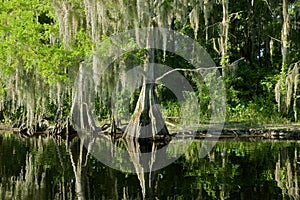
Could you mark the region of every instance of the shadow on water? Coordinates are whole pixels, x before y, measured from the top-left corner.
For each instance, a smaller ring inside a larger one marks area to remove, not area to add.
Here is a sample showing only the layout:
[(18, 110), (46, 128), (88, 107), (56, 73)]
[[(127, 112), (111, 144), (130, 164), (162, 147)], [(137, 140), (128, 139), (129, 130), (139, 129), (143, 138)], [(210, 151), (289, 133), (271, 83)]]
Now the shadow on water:
[[(86, 148), (84, 144), (92, 144), (92, 142), (75, 138), (67, 144), (63, 140), (44, 137), (25, 139), (21, 139), (11, 134), (3, 134), (0, 138), (0, 199), (124, 199), (171, 199), (299, 199), (300, 157), (300, 143), (296, 141), (268, 141), (262, 140), (250, 141), (220, 141), (206, 157), (200, 158), (199, 154), (202, 144), (200, 140), (192, 143), (188, 151), (171, 165), (156, 171), (150, 172), (157, 161), (156, 149), (162, 149), (153, 143), (141, 144), (134, 141), (120, 141), (115, 144), (127, 151), (136, 173), (122, 172), (106, 166), (89, 154), (92, 147)], [(167, 154), (171, 157), (176, 153), (177, 149), (167, 149)], [(142, 160), (140, 155), (144, 152), (151, 152), (146, 160)], [(121, 161), (125, 163), (129, 161)]]

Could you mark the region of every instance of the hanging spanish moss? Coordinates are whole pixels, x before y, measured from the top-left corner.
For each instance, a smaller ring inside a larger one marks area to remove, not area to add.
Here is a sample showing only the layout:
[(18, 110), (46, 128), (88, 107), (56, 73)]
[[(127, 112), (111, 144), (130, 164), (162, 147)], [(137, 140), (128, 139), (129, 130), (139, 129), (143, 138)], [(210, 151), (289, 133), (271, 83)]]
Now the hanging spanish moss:
[[(36, 71), (36, 66), (31, 69), (25, 69), (20, 61), (19, 66), (15, 71), (14, 74), (15, 75), (10, 77), (7, 81), (7, 87), (11, 88), (10, 92), (7, 92), (6, 97), (6, 101), (2, 101), (2, 107), (6, 106), (13, 113), (21, 112), (21, 118), (15, 126), (21, 128), (28, 130), (25, 132), (31, 133), (37, 129), (36, 125), (44, 116), (46, 112), (47, 107), (44, 106), (49, 98), (48, 93), (44, 93), (49, 89), (49, 86)], [(58, 98), (53, 98), (52, 101), (54, 101)]]
[(208, 32), (209, 20), (210, 15), (213, 9), (214, 2), (210, 0), (204, 0), (203, 3), (203, 13), (205, 24), (206, 35), (205, 36), (206, 40), (210, 39), (209, 38)]
[(278, 111), (280, 111), (285, 108), (285, 112), (288, 113), (290, 109), (292, 103), (292, 107), (294, 114), (294, 119), (296, 122), (298, 118), (297, 109), (297, 94), (299, 78), (299, 72), (300, 62), (298, 62), (290, 65), (288, 69), (288, 72), (284, 81), (283, 83), (282, 79), (280, 79), (278, 81), (275, 87), (275, 93), (276, 101), (278, 104)]
[(55, 11), (55, 13), (57, 17), (59, 25), (59, 29), (62, 39), (63, 37), (63, 42), (66, 48), (69, 48), (76, 34), (79, 30), (80, 28), (84, 26), (84, 19), (82, 15), (78, 10), (76, 7), (75, 2), (70, 1), (66, 0), (52, 0), (52, 5)]

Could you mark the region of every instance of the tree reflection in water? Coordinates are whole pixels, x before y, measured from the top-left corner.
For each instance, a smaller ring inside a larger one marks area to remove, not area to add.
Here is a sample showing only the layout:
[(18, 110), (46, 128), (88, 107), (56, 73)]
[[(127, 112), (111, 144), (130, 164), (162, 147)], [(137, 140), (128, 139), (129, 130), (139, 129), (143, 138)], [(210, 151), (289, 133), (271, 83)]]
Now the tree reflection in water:
[[(157, 195), (155, 190), (155, 186), (157, 182), (157, 175), (158, 171), (154, 171), (153, 168), (156, 162), (161, 162), (158, 160), (156, 160), (157, 154), (157, 149), (162, 147), (166, 145), (167, 144), (163, 144), (152, 142), (140, 142), (134, 139), (129, 137), (123, 139), (127, 150), (133, 163), (140, 185), (143, 198), (148, 198), (153, 199)], [(143, 153), (148, 153), (146, 157), (141, 155)]]
[[(0, 141), (0, 199), (101, 199), (143, 199), (143, 197), (151, 199), (262, 199), (299, 199), (299, 167), (300, 157), (299, 153), (300, 145), (297, 141), (219, 141), (213, 150), (204, 158), (199, 158), (199, 152), (201, 148), (201, 141), (194, 142), (186, 153), (174, 163), (164, 168), (154, 172), (148, 172), (158, 160), (155, 149), (161, 148), (153, 144), (143, 145), (134, 141), (120, 141), (117, 148), (125, 148), (133, 162), (137, 173), (122, 172), (106, 166), (89, 154), (84, 145), (88, 143), (92, 144), (92, 140), (73, 139), (68, 145), (62, 140), (47, 137), (43, 138), (20, 139), (10, 134), (2, 134)], [(142, 161), (139, 155), (144, 152), (151, 152), (147, 162)], [(173, 153), (174, 149), (166, 152), (170, 157)]]

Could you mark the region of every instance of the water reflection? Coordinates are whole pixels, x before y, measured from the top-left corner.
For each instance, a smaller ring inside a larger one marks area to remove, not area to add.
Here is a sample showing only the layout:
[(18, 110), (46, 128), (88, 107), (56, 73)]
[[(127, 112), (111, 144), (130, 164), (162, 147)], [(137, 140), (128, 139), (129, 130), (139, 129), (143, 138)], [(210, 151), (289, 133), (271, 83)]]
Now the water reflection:
[[(170, 166), (154, 172), (142, 173), (142, 168), (151, 167), (151, 162), (146, 166), (142, 165), (138, 160), (137, 154), (132, 154), (131, 160), (136, 160), (135, 165), (140, 173), (125, 173), (109, 168), (88, 154), (88, 150), (83, 145), (84, 141), (75, 138), (67, 145), (63, 140), (48, 138), (41, 138), (21, 139), (9, 134), (3, 134), (0, 140), (0, 199), (107, 199), (143, 199), (143, 197), (151, 199), (273, 199), (299, 199), (299, 183), (300, 143), (293, 141), (219, 141), (213, 150), (204, 158), (200, 158), (201, 141), (194, 142), (186, 153)], [(140, 148), (139, 144), (124, 144), (125, 148), (133, 150), (137, 153), (145, 150)], [(150, 145), (150, 149), (158, 147)], [(155, 163), (155, 156), (151, 160)], [(172, 157), (172, 151), (168, 152)]]

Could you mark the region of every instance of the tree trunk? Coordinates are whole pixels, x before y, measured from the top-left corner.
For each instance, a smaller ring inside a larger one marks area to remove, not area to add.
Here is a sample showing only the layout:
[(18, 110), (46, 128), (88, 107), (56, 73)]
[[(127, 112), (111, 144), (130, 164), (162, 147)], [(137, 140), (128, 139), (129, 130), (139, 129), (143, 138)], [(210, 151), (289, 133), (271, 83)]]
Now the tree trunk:
[(145, 80), (133, 115), (125, 131), (124, 135), (127, 139), (128, 137), (141, 138), (154, 138), (156, 134), (163, 135), (169, 135), (166, 125), (156, 101), (154, 90), (154, 83), (148, 83), (147, 84)]
[[(138, 139), (139, 138), (143, 138), (154, 139), (156, 134), (161, 135), (169, 135), (169, 133), (159, 107), (156, 103), (157, 102), (154, 90), (155, 86), (154, 81), (155, 54), (154, 49), (148, 48), (148, 54), (145, 61), (144, 68), (145, 73), (142, 87), (141, 92), (132, 117), (124, 133), (124, 137), (128, 138), (130, 137)], [(152, 43), (152, 48), (156, 42), (152, 39), (151, 41), (149, 38), (156, 38), (154, 37), (148, 37), (148, 44)]]
[[(288, 54), (289, 54), (288, 50), (289, 44), (288, 40), (290, 23), (290, 19), (288, 11), (288, 2), (287, 0), (283, 0), (282, 5), (282, 9), (283, 23), (281, 31), (281, 50), (282, 58), (281, 75), (275, 87), (275, 92), (276, 100), (278, 104), (278, 112), (281, 111), (281, 104), (285, 103), (287, 105), (286, 106), (285, 110), (288, 115), (290, 100), (291, 102), (291, 90), (293, 83), (293, 77), (291, 82), (286, 82), (289, 78), (288, 69)], [(295, 119), (297, 119), (296, 113), (295, 115)], [(289, 75), (293, 76), (293, 73)], [(285, 98), (281, 98), (282, 95)], [(294, 105), (295, 109), (296, 105)]]
[(288, 12), (288, 4), (287, 0), (283, 0), (282, 10), (283, 18), (283, 24), (281, 32), (281, 36), (282, 44), (281, 48), (282, 56), (282, 69), (281, 73), (285, 75), (287, 71), (288, 63), (288, 48), (289, 44), (288, 39), (290, 22), (290, 18)]
[(227, 54), (228, 47), (227, 43), (228, 39), (229, 21), (228, 10), (228, 0), (222, 0), (223, 17), (222, 22), (222, 34), (220, 38), (221, 57), (221, 64), (223, 68), (222, 72), (222, 76), (224, 76), (225, 75), (224, 70), (226, 66), (229, 62)]

